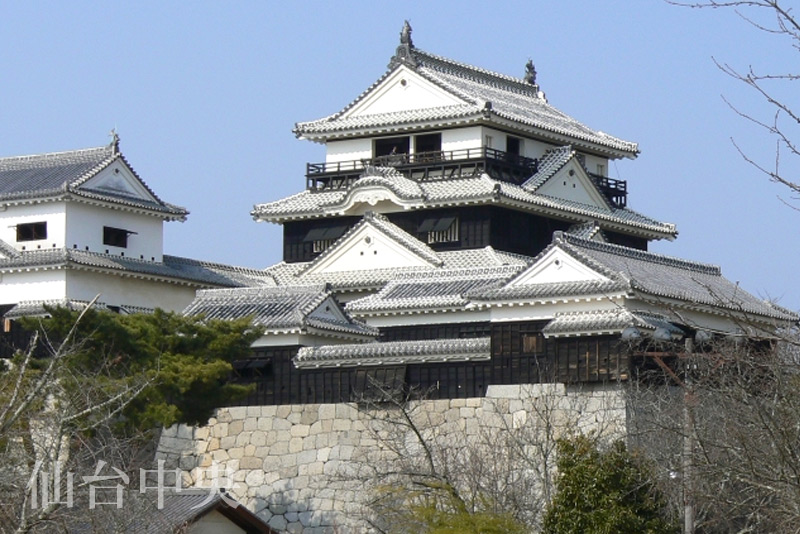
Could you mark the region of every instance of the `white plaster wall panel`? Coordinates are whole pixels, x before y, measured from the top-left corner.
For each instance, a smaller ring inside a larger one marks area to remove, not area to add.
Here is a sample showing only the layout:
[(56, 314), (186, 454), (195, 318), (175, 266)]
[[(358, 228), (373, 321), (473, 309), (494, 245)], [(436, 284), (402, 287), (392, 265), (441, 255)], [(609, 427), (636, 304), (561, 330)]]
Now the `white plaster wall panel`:
[(372, 158), (372, 139), (368, 138), (362, 139), (353, 139), (337, 141), (331, 141), (326, 144), (326, 162), (331, 163), (346, 161), (354, 161), (364, 159)]
[(537, 262), (508, 284), (512, 287), (539, 284), (584, 281), (605, 281), (609, 279), (558, 248), (553, 248)]
[[(65, 240), (65, 203), (59, 202), (49, 202), (36, 204), (14, 206), (10, 206), (0, 213), (0, 239), (19, 250), (32, 250), (48, 248), (60, 248), (64, 246)], [(47, 239), (32, 241), (24, 241), (17, 243), (16, 238), (16, 225), (21, 224), (47, 222)]]
[(424, 79), (414, 72), (403, 66), (398, 69), (355, 106), (346, 112), (343, 117), (349, 117), (429, 108), (461, 104), (462, 101), (446, 91)]
[(110, 193), (111, 194), (122, 194), (129, 197), (138, 198), (147, 201), (157, 202), (153, 196), (135, 175), (131, 171), (129, 167), (120, 161), (116, 161), (80, 186), (81, 189), (92, 189)]
[(482, 128), (478, 126), (471, 127), (451, 129), (442, 131), (442, 151), (453, 151), (479, 148), (483, 146), (483, 141)]
[(17, 303), (30, 300), (51, 300), (62, 299), (66, 297), (66, 274), (64, 270), (53, 270), (32, 271), (15, 273), (4, 273), (0, 279), (0, 303), (5, 304)]
[(425, 313), (407, 315), (369, 316), (364, 316), (354, 313), (353, 315), (366, 322), (371, 326), (379, 328), (397, 326), (419, 325), (450, 324), (474, 322), (481, 322), (490, 320), (490, 314), (489, 310), (483, 309), (472, 311), (464, 311)]
[(108, 305), (115, 306), (125, 305), (152, 308), (159, 308), (169, 311), (181, 311), (192, 302), (195, 296), (195, 288), (189, 286), (159, 282), (128, 277), (124, 277), (95, 272), (70, 270), (67, 276), (67, 296), (72, 299), (89, 301), (100, 293), (99, 301)]
[(574, 201), (582, 204), (605, 208), (606, 204), (605, 200), (595, 187), (578, 161), (574, 159), (568, 163), (552, 177), (539, 187), (536, 192), (543, 195)]
[[(68, 223), (66, 244), (67, 248), (75, 248), (94, 252), (103, 253), (107, 250), (109, 254), (118, 255), (151, 261), (163, 261), (163, 220), (152, 216), (100, 207), (86, 204), (70, 203), (67, 208)], [(103, 226), (137, 232), (128, 236), (127, 248), (115, 247), (103, 244)]]
[[(585, 165), (588, 172), (597, 174), (601, 174), (605, 176), (609, 176), (609, 159), (593, 155), (585, 155)], [(599, 171), (598, 166), (602, 166), (602, 173), (597, 171)]]

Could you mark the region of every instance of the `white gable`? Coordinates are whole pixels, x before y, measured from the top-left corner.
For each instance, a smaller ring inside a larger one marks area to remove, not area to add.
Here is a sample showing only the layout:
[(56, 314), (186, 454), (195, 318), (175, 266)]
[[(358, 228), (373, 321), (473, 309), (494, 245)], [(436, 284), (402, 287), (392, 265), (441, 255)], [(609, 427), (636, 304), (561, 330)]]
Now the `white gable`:
[(80, 186), (80, 188), (98, 190), (111, 195), (122, 195), (152, 202), (158, 202), (141, 182), (125, 164), (118, 160)]
[(341, 118), (377, 114), (464, 104), (465, 102), (457, 97), (423, 78), (407, 67), (401, 66), (368, 94), (361, 101), (346, 112)]
[(322, 320), (332, 321), (345, 323), (349, 321), (342, 311), (340, 307), (332, 297), (328, 297), (316, 308), (309, 314), (309, 318), (314, 318)]
[(562, 199), (570, 200), (584, 204), (604, 208), (608, 207), (607, 202), (578, 161), (574, 157), (543, 184), (536, 189), (536, 193)]
[(555, 283), (589, 281), (609, 281), (608, 277), (605, 276), (579, 261), (559, 248), (555, 247), (518, 277), (509, 283), (510, 287), (524, 285)]
[(364, 224), (341, 240), (316, 264), (307, 271), (308, 274), (315, 274), (337, 272), (383, 269), (405, 267), (432, 267), (433, 265), (427, 260), (369, 224)]

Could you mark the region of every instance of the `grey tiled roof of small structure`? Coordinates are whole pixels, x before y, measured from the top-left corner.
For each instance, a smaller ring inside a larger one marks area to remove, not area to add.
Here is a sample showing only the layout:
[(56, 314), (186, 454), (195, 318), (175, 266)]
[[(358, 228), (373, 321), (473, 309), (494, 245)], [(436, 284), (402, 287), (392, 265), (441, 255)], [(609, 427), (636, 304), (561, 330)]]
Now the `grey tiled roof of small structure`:
[(540, 160), (537, 167), (537, 172), (520, 185), (525, 189), (533, 192), (559, 171), (571, 158), (575, 157), (576, 153), (570, 145), (547, 150)]
[(374, 337), (378, 335), (378, 330), (350, 317), (345, 310), (345, 322), (309, 316), (320, 304), (332, 295), (326, 286), (312, 286), (300, 287), (289, 287), (249, 288), (205, 290), (198, 291), (195, 300), (182, 312), (188, 316), (202, 315), (210, 319), (218, 319), (229, 320), (252, 317), (254, 323), (268, 331), (304, 330), (308, 327), (352, 335)]
[[(600, 207), (534, 193), (520, 186), (496, 180), (484, 174), (476, 177), (472, 176), (416, 182), (421, 193), (410, 194), (410, 188), (404, 188), (408, 194), (396, 187), (388, 186), (399, 198), (415, 204), (415, 208), (421, 209), (458, 204), (510, 204), (519, 209), (520, 205), (534, 212), (555, 212), (564, 217), (576, 220), (587, 219), (635, 228), (671, 237), (677, 235), (675, 225), (657, 221), (628, 208)], [(252, 213), (254, 218), (279, 221), (322, 217), (334, 213), (347, 202), (348, 194), (369, 182), (361, 182), (366, 178), (360, 178), (346, 189), (331, 191), (305, 191), (277, 201), (256, 205)]]
[(295, 128), (296, 135), (340, 132), (348, 129), (406, 124), (410, 122), (427, 122), (471, 117), (485, 119), (495, 116), (534, 128), (560, 142), (567, 138), (600, 146), (634, 157), (638, 152), (638, 144), (619, 139), (588, 127), (550, 105), (540, 93), (537, 87), (522, 80), (458, 62), (411, 47), (409, 50), (414, 61), (404, 63), (431, 82), (463, 100), (465, 104), (390, 114), (368, 115), (357, 118), (342, 118), (344, 114), (363, 99), (367, 94), (388, 76), (400, 62), (393, 60), (389, 71), (339, 113), (314, 121), (298, 123)]
[[(193, 488), (183, 488), (180, 492), (170, 491), (165, 491), (163, 495), (163, 506), (162, 510), (153, 509), (148, 518), (142, 518), (142, 524), (130, 530), (131, 534), (135, 533), (159, 534), (166, 532), (184, 532), (182, 528), (198, 520), (207, 513), (220, 507), (236, 507), (238, 516), (240, 521), (245, 518), (251, 529), (256, 527), (259, 532), (276, 533), (267, 524), (228, 495), (223, 496), (220, 492), (212, 488), (197, 489)], [(224, 499), (228, 499), (231, 504), (227, 504)]]
[(336, 243), (341, 243), (345, 241), (354, 233), (360, 230), (363, 226), (368, 225), (380, 232), (389, 237), (397, 243), (434, 265), (439, 266), (443, 263), (435, 251), (427, 245), (389, 221), (389, 219), (380, 214), (372, 212), (366, 212), (360, 221), (339, 238), (333, 245), (321, 253), (318, 257), (311, 261), (306, 270), (309, 270), (323, 261), (336, 250)]
[(590, 222), (572, 225), (567, 231), (568, 234), (584, 239), (592, 239), (599, 234), (604, 239), (602, 240), (607, 241), (603, 232), (597, 224), (593, 221), (588, 221)]
[(117, 145), (112, 143), (108, 146), (61, 152), (36, 155), (0, 158), (0, 202), (50, 197), (69, 194), (156, 211), (178, 218), (184, 218), (188, 213), (184, 208), (164, 202), (137, 176), (142, 184), (156, 201), (152, 202), (117, 192), (94, 190), (79, 187), (88, 180), (117, 160), (122, 160), (132, 171), (133, 169), (118, 149)]
[(490, 359), (490, 337), (463, 339), (444, 339), (366, 343), (362, 344), (331, 345), (300, 348), (294, 359), (295, 366), (299, 368), (328, 367), (348, 367), (424, 363), (454, 361), (484, 361)]
[[(60, 307), (64, 307), (73, 310), (81, 310), (85, 309), (89, 302), (75, 299), (57, 299), (53, 300), (21, 301), (2, 316), (10, 319), (31, 316), (40, 316), (48, 314), (47, 308)], [(111, 310), (128, 315), (136, 313), (140, 313), (149, 314), (154, 312), (153, 308), (126, 305), (116, 306), (111, 306), (102, 302), (95, 302), (93, 308), (100, 310)]]
[(78, 267), (93, 268), (122, 273), (131, 273), (162, 278), (169, 278), (204, 285), (231, 287), (263, 285), (275, 285), (274, 279), (268, 274), (260, 270), (201, 261), (187, 258), (164, 255), (162, 262), (147, 261), (128, 257), (104, 254), (76, 249), (60, 248), (52, 248), (38, 250), (24, 251), (14, 258), (0, 258), (0, 272), (36, 267), (61, 266), (71, 265)]
[(625, 291), (638, 293), (656, 301), (674, 299), (690, 305), (700, 304), (721, 310), (751, 314), (787, 321), (798, 321), (798, 315), (777, 305), (757, 298), (722, 276), (719, 266), (696, 262), (608, 243), (602, 243), (577, 237), (561, 232), (555, 232), (553, 242), (536, 259), (541, 258), (554, 247), (558, 247), (602, 274), (609, 277), (610, 281), (593, 281), (556, 284), (529, 284), (490, 290), (478, 295), (471, 295), (472, 299), (487, 302), (494, 300), (513, 298), (520, 299), (547, 297), (549, 292), (553, 292), (555, 296), (606, 293)]
[(531, 257), (494, 250), (491, 246), (486, 248), (436, 252), (442, 263), (440, 267), (408, 267), (330, 272), (315, 274), (306, 274), (310, 262), (290, 263), (281, 262), (265, 269), (264, 273), (273, 278), (278, 285), (309, 285), (329, 283), (334, 290), (340, 291), (345, 290), (368, 289), (376, 290), (384, 286), (387, 282), (396, 278), (404, 273), (434, 273), (446, 270), (469, 267), (488, 268), (509, 265), (524, 267), (531, 261)]
[(641, 311), (631, 311), (620, 308), (559, 313), (541, 330), (545, 337), (556, 336), (583, 335), (587, 333), (603, 334), (608, 333), (618, 333), (628, 327), (636, 327), (651, 330), (662, 328), (673, 334), (683, 334), (682, 330), (669, 321), (664, 315)]
[(451, 270), (442, 270), (431, 273), (407, 273), (390, 281), (377, 293), (348, 303), (347, 310), (357, 314), (366, 314), (380, 312), (387, 312), (440, 309), (464, 309), (470, 301), (467, 295), (501, 285), (525, 267), (522, 265), (480, 268), (471, 268)]

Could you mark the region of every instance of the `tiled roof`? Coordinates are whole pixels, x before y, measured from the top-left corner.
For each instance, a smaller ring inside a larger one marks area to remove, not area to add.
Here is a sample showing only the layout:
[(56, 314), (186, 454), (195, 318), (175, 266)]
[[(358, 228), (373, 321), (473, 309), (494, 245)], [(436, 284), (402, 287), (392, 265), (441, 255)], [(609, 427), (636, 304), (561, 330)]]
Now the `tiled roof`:
[(73, 195), (96, 200), (112, 202), (159, 212), (182, 220), (188, 213), (185, 209), (162, 201), (155, 194), (137, 175), (138, 179), (155, 201), (132, 197), (121, 192), (109, 190), (92, 190), (82, 186), (88, 180), (117, 160), (121, 160), (136, 174), (113, 142), (109, 146), (63, 152), (26, 156), (0, 158), (0, 202), (11, 201), (19, 201), (65, 195)]
[(342, 309), (346, 320), (342, 321), (324, 315), (310, 316), (324, 301), (332, 296), (330, 290), (323, 286), (309, 286), (307, 287), (283, 287), (204, 290), (198, 291), (196, 298), (184, 311), (184, 315), (202, 315), (208, 318), (229, 320), (250, 317), (256, 325), (264, 328), (266, 332), (307, 331), (309, 329), (326, 330), (345, 335), (361, 337), (374, 337), (378, 335), (377, 330), (359, 321), (353, 319)]
[(558, 247), (593, 269), (610, 278), (610, 281), (596, 281), (538, 284), (515, 284), (513, 279), (507, 287), (485, 291), (471, 296), (474, 300), (489, 303), (495, 300), (546, 298), (550, 296), (573, 296), (618, 293), (622, 291), (635, 293), (657, 303), (662, 302), (664, 306), (672, 305), (672, 299), (687, 305), (705, 305), (725, 313), (738, 312), (772, 318), (784, 321), (798, 321), (797, 314), (769, 302), (757, 298), (722, 276), (719, 267), (617, 245), (584, 239), (562, 232), (555, 232), (553, 243), (538, 256), (537, 260), (548, 254), (553, 247)]
[(274, 279), (268, 274), (259, 270), (201, 261), (186, 258), (164, 255), (162, 262), (146, 261), (123, 256), (109, 255), (75, 249), (55, 248), (21, 252), (17, 257), (0, 258), (0, 272), (11, 272), (21, 269), (59, 267), (71, 266), (105, 270), (114, 272), (156, 277), (203, 285), (230, 287), (268, 285), (275, 285)]
[(561, 169), (571, 158), (575, 157), (576, 152), (569, 145), (553, 149), (547, 150), (540, 160), (537, 168), (537, 172), (522, 184), (522, 187), (527, 190), (533, 192)]
[(520, 265), (495, 267), (448, 270), (440, 270), (430, 273), (409, 273), (399, 276), (389, 282), (377, 293), (348, 303), (347, 309), (358, 315), (369, 315), (373, 313), (421, 310), (464, 309), (469, 302), (468, 294), (499, 286), (524, 267)]
[(367, 225), (389, 237), (394, 241), (427, 261), (434, 266), (440, 266), (443, 262), (436, 252), (427, 245), (391, 222), (383, 215), (371, 211), (365, 213), (361, 220), (337, 240), (335, 244), (327, 249), (310, 263), (306, 270), (311, 270), (315, 266), (324, 261), (331, 254), (335, 252), (337, 248), (336, 244), (345, 242), (349, 237)]
[(265, 269), (264, 273), (271, 277), (279, 285), (316, 285), (329, 283), (334, 290), (339, 291), (367, 289), (378, 290), (388, 282), (406, 273), (434, 273), (442, 271), (469, 267), (478, 268), (488, 268), (509, 265), (521, 268), (525, 266), (531, 261), (530, 257), (495, 250), (489, 247), (478, 249), (444, 251), (436, 253), (442, 264), (438, 267), (407, 267), (380, 269), (344, 271), (315, 274), (306, 273), (311, 262), (289, 263), (281, 262)]
[[(638, 153), (638, 144), (619, 139), (600, 131), (593, 130), (550, 105), (536, 86), (519, 79), (461, 63), (409, 47), (410, 60), (392, 59), (389, 71), (355, 100), (338, 113), (315, 121), (297, 123), (295, 133), (300, 136), (324, 138), (353, 131), (385, 130), (393, 126), (471, 119), (477, 122), (506, 120), (528, 128), (534, 133), (559, 143), (570, 142), (583, 144), (607, 152), (615, 157), (635, 157)], [(461, 104), (428, 109), (354, 117), (345, 115), (402, 64), (412, 69), (421, 76), (461, 100)]]
[[(26, 301), (20, 302), (2, 316), (5, 318), (12, 319), (22, 317), (47, 315), (48, 312), (46, 308), (63, 307), (73, 310), (84, 310), (90, 302), (73, 299), (56, 299), (54, 300)], [(153, 313), (154, 309), (137, 306), (132, 306), (126, 305), (109, 307), (106, 303), (100, 302), (94, 302), (93, 308), (101, 310), (111, 310), (127, 315), (137, 313), (141, 313), (148, 314)]]
[(628, 327), (636, 327), (648, 330), (662, 328), (672, 334), (683, 335), (683, 331), (670, 322), (666, 316), (649, 312), (637, 311), (632, 312), (621, 308), (560, 313), (543, 328), (542, 333), (547, 337), (556, 337), (586, 335), (616, 334), (621, 332)]
[(456, 361), (484, 361), (490, 359), (490, 337), (464, 339), (445, 339), (410, 341), (404, 341), (307, 347), (300, 348), (294, 360), (295, 366), (299, 368), (371, 366)]
[[(456, 204), (495, 204), (506, 205), (534, 213), (560, 217), (577, 221), (596, 221), (660, 237), (671, 238), (678, 234), (674, 224), (660, 222), (627, 208), (600, 207), (538, 194), (517, 185), (496, 180), (484, 174), (480, 176), (459, 177), (415, 182), (422, 194), (407, 197), (407, 208), (425, 209)], [(299, 219), (323, 217), (341, 213), (348, 205), (351, 194), (368, 183), (374, 185), (374, 179), (367, 183), (363, 177), (345, 189), (333, 191), (305, 191), (278, 201), (256, 205), (252, 213), (253, 218), (275, 222), (281, 222)]]
[(603, 241), (607, 241), (600, 227), (593, 220), (588, 222), (574, 225), (567, 230), (568, 234), (584, 239), (593, 239), (599, 235)]

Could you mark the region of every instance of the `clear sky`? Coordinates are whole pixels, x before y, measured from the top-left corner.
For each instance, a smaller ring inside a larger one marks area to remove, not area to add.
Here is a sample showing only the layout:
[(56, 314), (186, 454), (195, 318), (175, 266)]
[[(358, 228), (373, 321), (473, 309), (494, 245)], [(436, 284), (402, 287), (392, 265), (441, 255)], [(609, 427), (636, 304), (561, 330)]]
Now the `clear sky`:
[[(676, 242), (657, 242), (653, 251), (721, 265), (723, 274), (757, 295), (800, 310), (800, 288), (797, 283), (800, 213), (783, 203), (792, 197), (744, 162), (731, 142), (731, 136), (755, 159), (774, 164), (774, 141), (732, 111), (721, 96), (768, 121), (771, 115), (752, 93), (718, 70), (712, 58), (739, 68), (793, 68), (797, 58), (788, 41), (758, 33), (733, 12), (678, 8), (657, 0), (470, 1), (222, 2), (75, 2), (3, 2), (0, 6), (0, 157), (101, 146), (109, 142), (112, 127), (120, 133), (122, 151), (139, 174), (163, 200), (183, 206), (191, 212), (187, 222), (166, 224), (165, 251), (170, 254), (260, 268), (281, 260), (281, 227), (251, 220), (252, 204), (275, 200), (303, 189), (306, 162), (324, 161), (324, 147), (293, 137), (294, 122), (317, 119), (340, 110), (385, 72), (404, 19), (411, 21), (414, 44), (423, 50), (509, 75), (523, 76), (525, 62), (531, 57), (550, 103), (591, 127), (640, 144), (640, 157), (610, 164), (610, 176), (628, 181), (630, 208), (677, 225), (680, 233)], [(800, 108), (797, 91), (787, 96)]]

